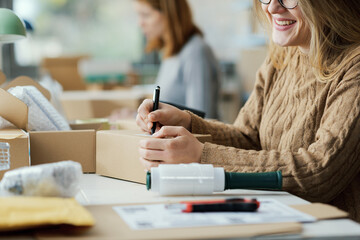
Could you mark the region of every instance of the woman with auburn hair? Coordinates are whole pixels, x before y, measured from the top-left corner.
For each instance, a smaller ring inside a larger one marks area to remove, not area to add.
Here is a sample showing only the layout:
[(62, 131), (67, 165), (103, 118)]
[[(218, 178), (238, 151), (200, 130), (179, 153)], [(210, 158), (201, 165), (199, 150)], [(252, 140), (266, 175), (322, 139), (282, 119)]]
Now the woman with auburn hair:
[(218, 64), (211, 49), (204, 41), (202, 33), (193, 21), (190, 8), (186, 0), (136, 0), (135, 7), (139, 17), (139, 24), (143, 31), (147, 39), (147, 43), (146, 50), (149, 52), (155, 50), (161, 50), (162, 58), (163, 59), (156, 82), (161, 88), (160, 100), (199, 110), (204, 111), (209, 118), (218, 118), (217, 112), (218, 96), (220, 84), (220, 77)]
[[(329, 0), (325, 1), (309, 0), (254, 0), (254, 5), (258, 15), (269, 30), (271, 43), (268, 57), (258, 71), (254, 90), (233, 125), (200, 119), (190, 112), (178, 110), (168, 105), (161, 104), (158, 110), (150, 113), (152, 101), (145, 101), (138, 109), (137, 123), (145, 131), (149, 131), (152, 122), (159, 122), (164, 126), (150, 139), (140, 142), (141, 161), (147, 169), (162, 163), (185, 163), (196, 162), (213, 164), (222, 167), (231, 172), (263, 172), (281, 170), (283, 177), (283, 189), (310, 201), (329, 203), (349, 212), (352, 219), (360, 222), (360, 26), (359, 22), (360, 10), (360, 0)], [(213, 143), (199, 143), (189, 131), (193, 133), (207, 133), (212, 135)]]

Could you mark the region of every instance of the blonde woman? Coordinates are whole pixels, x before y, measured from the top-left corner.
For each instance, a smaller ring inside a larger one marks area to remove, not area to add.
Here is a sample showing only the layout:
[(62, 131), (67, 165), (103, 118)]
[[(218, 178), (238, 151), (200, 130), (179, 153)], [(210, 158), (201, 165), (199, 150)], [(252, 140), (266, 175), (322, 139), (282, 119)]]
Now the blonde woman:
[(139, 24), (143, 31), (147, 39), (146, 51), (160, 50), (162, 55), (162, 61), (156, 82), (161, 88), (160, 100), (184, 106), (205, 112), (207, 118), (218, 118), (217, 108), (220, 83), (220, 75), (217, 61), (212, 51), (203, 38), (200, 29), (194, 24), (190, 8), (186, 0), (136, 0), (135, 7), (139, 17)]
[[(137, 121), (144, 131), (149, 131), (152, 122), (158, 121), (164, 126), (151, 139), (140, 142), (141, 163), (148, 169), (161, 163), (188, 163), (193, 162), (208, 163), (224, 167), (227, 171), (240, 172), (261, 172), (281, 170), (283, 175), (283, 189), (310, 201), (329, 203), (349, 212), (352, 219), (360, 222), (360, 26), (359, 22), (360, 10), (360, 0), (329, 0), (325, 1), (309, 0), (254, 0), (254, 5), (258, 14), (270, 30), (271, 40), (270, 54), (258, 72), (255, 87), (249, 99), (232, 125), (206, 121), (189, 112), (177, 110), (170, 106), (162, 104), (159, 110), (149, 113), (152, 105), (151, 101), (146, 101), (139, 107)], [(214, 143), (200, 143), (189, 133), (211, 133)]]

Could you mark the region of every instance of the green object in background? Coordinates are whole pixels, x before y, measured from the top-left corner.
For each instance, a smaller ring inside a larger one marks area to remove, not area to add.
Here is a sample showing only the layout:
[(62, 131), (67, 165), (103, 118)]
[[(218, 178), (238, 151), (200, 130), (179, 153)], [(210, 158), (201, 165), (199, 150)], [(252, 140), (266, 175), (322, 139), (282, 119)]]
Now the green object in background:
[(0, 42), (3, 43), (9, 43), (26, 37), (26, 33), (24, 24), (22, 22), (19, 18), (12, 10), (4, 8), (0, 8)]
[(85, 76), (85, 81), (90, 84), (93, 83), (115, 83), (117, 84), (125, 82), (126, 76), (125, 74), (100, 74), (98, 75), (91, 75)]

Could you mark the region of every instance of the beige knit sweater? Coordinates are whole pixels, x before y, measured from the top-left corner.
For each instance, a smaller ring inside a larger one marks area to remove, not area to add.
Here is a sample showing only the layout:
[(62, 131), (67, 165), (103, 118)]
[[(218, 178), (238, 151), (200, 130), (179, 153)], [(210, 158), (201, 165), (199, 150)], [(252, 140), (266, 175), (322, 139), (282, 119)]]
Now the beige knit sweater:
[(192, 133), (211, 133), (214, 143), (205, 143), (200, 163), (206, 163), (224, 167), (226, 171), (235, 172), (260, 172), (281, 170), (283, 177), (283, 190), (299, 196), (310, 201), (329, 203), (349, 212), (351, 218), (360, 222), (360, 50), (359, 57), (346, 67), (331, 81), (324, 83), (317, 81), (309, 65), (307, 57), (298, 52), (293, 56), (292, 61), (287, 67), (281, 70), (275, 70), (268, 58), (258, 72), (254, 90), (246, 104), (241, 110), (234, 124), (225, 124), (220, 122), (206, 121), (192, 114)]

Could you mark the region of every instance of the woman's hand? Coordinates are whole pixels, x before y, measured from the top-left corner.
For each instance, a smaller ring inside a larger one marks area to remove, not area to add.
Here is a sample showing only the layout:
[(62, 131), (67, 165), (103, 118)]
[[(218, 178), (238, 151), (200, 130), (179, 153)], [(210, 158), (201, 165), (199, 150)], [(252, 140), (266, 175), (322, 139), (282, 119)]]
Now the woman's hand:
[(159, 103), (159, 109), (152, 112), (153, 106), (153, 101), (149, 99), (145, 99), (138, 109), (138, 113), (136, 117), (136, 122), (139, 127), (145, 132), (150, 132), (154, 122), (158, 122), (156, 130), (157, 132), (161, 126), (181, 126), (189, 130), (191, 122), (191, 118), (190, 114), (175, 107), (164, 103)]
[(153, 134), (153, 138), (149, 138), (145, 140), (141, 140), (140, 143), (139, 154), (140, 152), (140, 161), (148, 171), (153, 167), (157, 167), (160, 163), (170, 164), (191, 163), (196, 162), (200, 162), (200, 160), (204, 145), (200, 142), (188, 131), (183, 127), (164, 126), (157, 132)]

